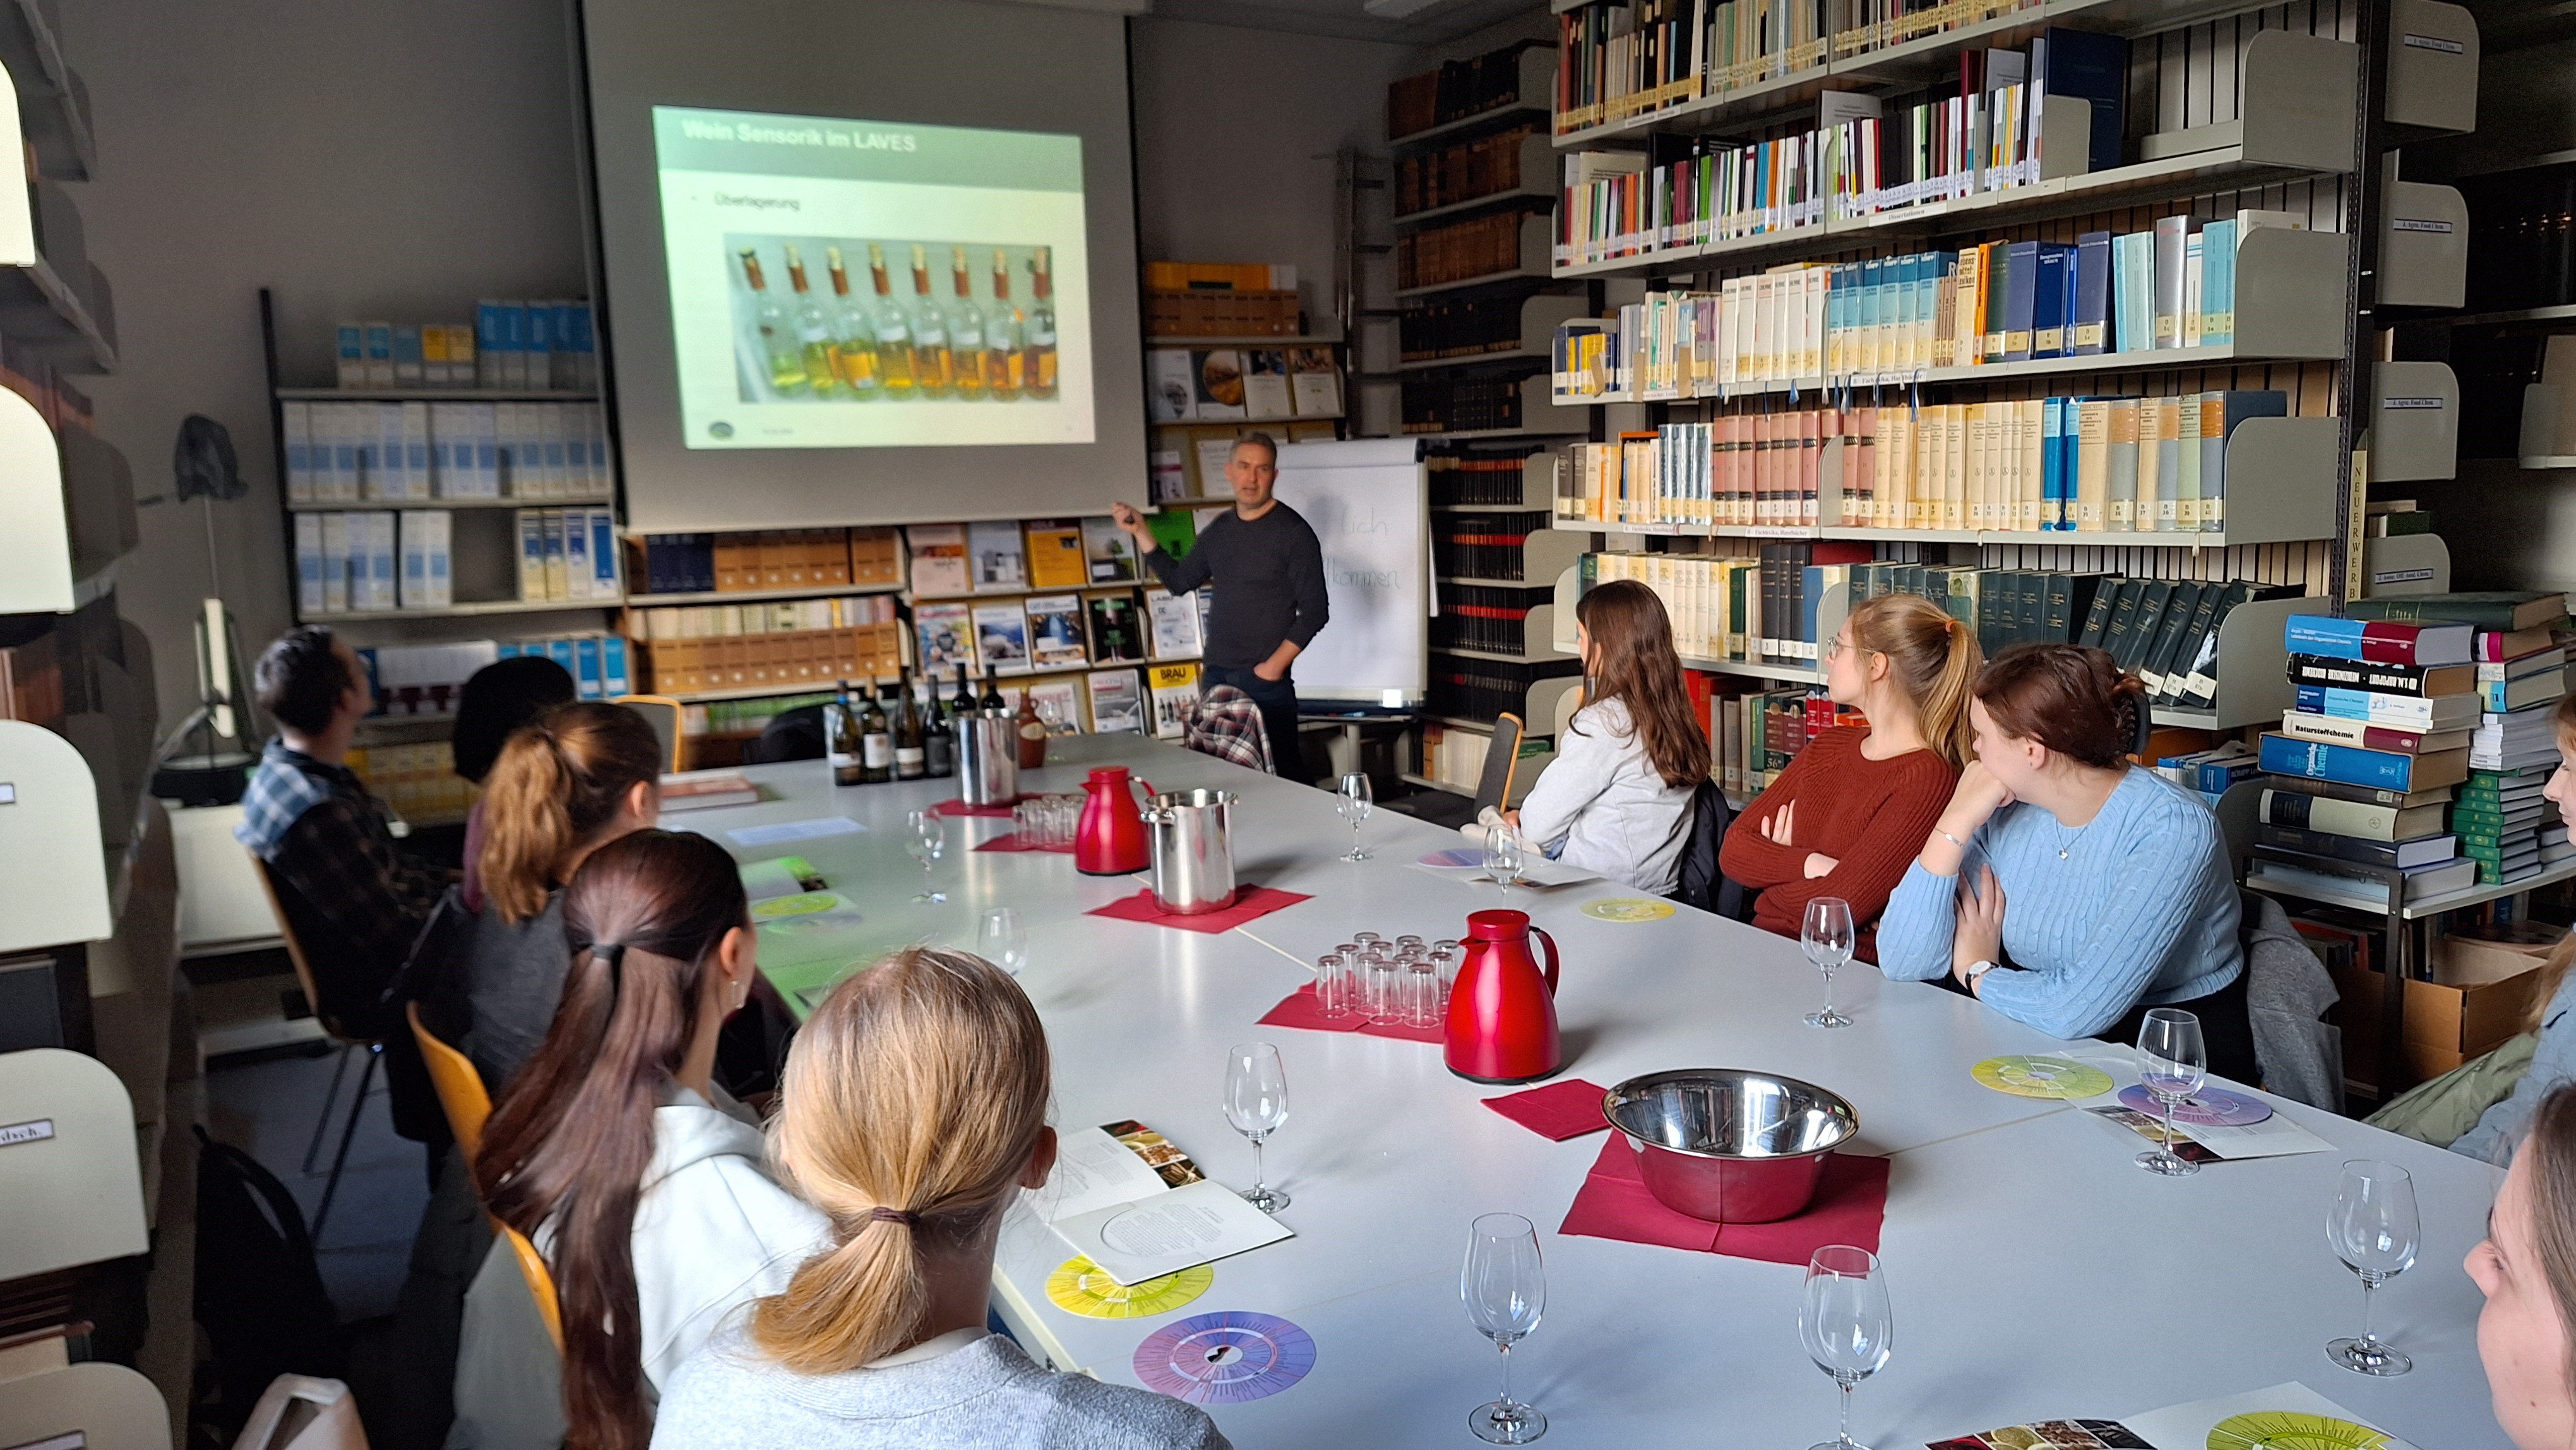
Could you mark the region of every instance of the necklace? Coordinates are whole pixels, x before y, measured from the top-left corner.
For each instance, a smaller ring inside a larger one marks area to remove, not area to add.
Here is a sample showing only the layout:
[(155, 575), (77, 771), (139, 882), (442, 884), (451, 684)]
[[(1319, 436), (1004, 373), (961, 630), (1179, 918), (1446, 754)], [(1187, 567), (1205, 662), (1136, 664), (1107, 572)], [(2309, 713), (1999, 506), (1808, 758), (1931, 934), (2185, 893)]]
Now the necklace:
[(2061, 834), (2061, 844), (2056, 856), (2062, 861), (2069, 859), (2071, 846), (2089, 824), (2089, 820), (2085, 826), (2078, 826), (2068, 833), (2062, 823), (2058, 823)]

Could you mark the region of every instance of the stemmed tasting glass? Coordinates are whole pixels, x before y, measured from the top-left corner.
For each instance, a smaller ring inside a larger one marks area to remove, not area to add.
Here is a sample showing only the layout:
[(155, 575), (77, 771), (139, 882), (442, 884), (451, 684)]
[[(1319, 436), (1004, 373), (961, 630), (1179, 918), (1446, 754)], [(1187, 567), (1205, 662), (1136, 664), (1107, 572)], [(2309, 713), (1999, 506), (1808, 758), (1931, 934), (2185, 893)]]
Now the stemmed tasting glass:
[(1841, 898), (1821, 897), (1810, 900), (1805, 909), (1801, 938), (1802, 952), (1824, 975), (1825, 1003), (1821, 1010), (1803, 1018), (1808, 1025), (1821, 1028), (1838, 1028), (1850, 1025), (1855, 1020), (1836, 1011), (1832, 1003), (1832, 983), (1835, 971), (1852, 957), (1857, 942), (1850, 905)]
[(2411, 1358), (2376, 1337), (2368, 1327), (2372, 1290), (2410, 1267), (2418, 1249), (2419, 1219), (2410, 1176), (2404, 1168), (2373, 1160), (2347, 1160), (2325, 1219), (2326, 1240), (2338, 1256), (2361, 1280), (2363, 1287), (2362, 1333), (2356, 1338), (2335, 1338), (2325, 1347), (2329, 1359), (2350, 1371), (2373, 1376), (2399, 1376), (2412, 1370)]
[(934, 811), (919, 810), (906, 813), (909, 828), (908, 851), (925, 872), (925, 889), (911, 898), (915, 903), (941, 903), (947, 900), (945, 893), (931, 888), (928, 884), (928, 875), (944, 853), (945, 837), (944, 819)]
[(1359, 843), (1360, 828), (1371, 813), (1373, 806), (1373, 789), (1369, 776), (1364, 772), (1350, 772), (1340, 776), (1336, 806), (1337, 814), (1351, 825), (1354, 832), (1353, 847), (1339, 859), (1355, 862), (1370, 859), (1370, 854)]
[(1536, 1407), (1514, 1401), (1509, 1388), (1509, 1352), (1512, 1344), (1536, 1330), (1546, 1302), (1543, 1266), (1533, 1224), (1519, 1215), (1493, 1212), (1474, 1219), (1461, 1277), (1462, 1300), (1471, 1323), (1499, 1347), (1502, 1389), (1497, 1399), (1475, 1408), (1467, 1419), (1470, 1430), (1481, 1440), (1497, 1444), (1525, 1444), (1542, 1437), (1548, 1420)]
[(1230, 1050), (1223, 1106), (1230, 1125), (1250, 1140), (1256, 1153), (1256, 1185), (1239, 1196), (1265, 1212), (1274, 1213), (1291, 1203), (1287, 1193), (1266, 1186), (1262, 1149), (1266, 1137), (1283, 1125), (1288, 1113), (1288, 1095), (1281, 1061), (1274, 1045), (1258, 1042), (1238, 1045)]
[(2139, 1167), (2163, 1176), (2185, 1176), (2198, 1172), (2198, 1164), (2173, 1154), (2175, 1108), (2203, 1085), (2206, 1078), (2206, 1054), (2201, 1026), (2194, 1013), (2174, 1008), (2154, 1008), (2146, 1013), (2137, 1042), (2141, 1082), (2165, 1110), (2162, 1145), (2135, 1158)]
[(1849, 1245), (1830, 1245), (1816, 1250), (1806, 1271), (1800, 1321), (1801, 1342), (1813, 1361), (1835, 1381), (1840, 1391), (1839, 1431), (1835, 1440), (1817, 1444), (1809, 1450), (1866, 1450), (1849, 1433), (1851, 1393), (1858, 1383), (1884, 1366), (1892, 1349), (1892, 1318), (1882, 1265), (1871, 1252)]
[(1507, 825), (1498, 825), (1489, 829), (1484, 852), (1484, 864), (1488, 872), (1506, 891), (1524, 870), (1527, 847), (1517, 830)]
[(977, 939), (977, 954), (1016, 978), (1026, 968), (1029, 958), (1028, 934), (1018, 912), (1010, 907), (987, 908), (980, 916)]

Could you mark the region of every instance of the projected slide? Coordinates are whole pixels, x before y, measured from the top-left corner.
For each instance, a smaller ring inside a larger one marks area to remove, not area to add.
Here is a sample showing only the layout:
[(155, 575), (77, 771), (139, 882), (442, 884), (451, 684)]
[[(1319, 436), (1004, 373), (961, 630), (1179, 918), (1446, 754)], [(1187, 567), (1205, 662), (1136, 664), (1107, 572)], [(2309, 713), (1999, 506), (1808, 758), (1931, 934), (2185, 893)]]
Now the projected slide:
[(691, 449), (794, 448), (1092, 443), (1094, 418), (1080, 138), (1066, 135), (654, 107), (656, 154), (684, 437)]

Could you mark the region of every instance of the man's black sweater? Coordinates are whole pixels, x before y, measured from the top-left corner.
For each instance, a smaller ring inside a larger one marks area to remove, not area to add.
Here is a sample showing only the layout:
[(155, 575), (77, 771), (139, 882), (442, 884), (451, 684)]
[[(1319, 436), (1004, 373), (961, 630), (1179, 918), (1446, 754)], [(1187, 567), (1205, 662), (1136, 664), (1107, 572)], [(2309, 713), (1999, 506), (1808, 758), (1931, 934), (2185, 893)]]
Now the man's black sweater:
[(1144, 557), (1165, 589), (1183, 595), (1213, 580), (1216, 585), (1204, 654), (1207, 665), (1248, 670), (1267, 660), (1283, 639), (1304, 648), (1326, 624), (1329, 610), (1319, 541), (1308, 522), (1287, 504), (1275, 502), (1259, 519), (1248, 521), (1229, 509), (1205, 523), (1184, 560), (1158, 549)]

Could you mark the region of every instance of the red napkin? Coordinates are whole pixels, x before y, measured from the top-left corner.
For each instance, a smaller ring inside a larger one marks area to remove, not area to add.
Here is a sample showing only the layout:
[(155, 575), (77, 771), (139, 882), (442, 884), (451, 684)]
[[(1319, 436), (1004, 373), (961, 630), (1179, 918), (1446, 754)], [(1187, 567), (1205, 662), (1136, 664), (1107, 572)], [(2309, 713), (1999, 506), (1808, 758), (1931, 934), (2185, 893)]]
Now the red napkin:
[(1075, 849), (1071, 843), (1060, 845), (1042, 845), (1018, 832), (1009, 832), (974, 846), (973, 850), (981, 852), (1023, 852), (1050, 851), (1070, 854)]
[(932, 814), (945, 817), (1012, 817), (1019, 796), (1014, 801), (990, 805), (969, 805), (960, 798), (952, 798), (938, 803), (928, 808)]
[(1308, 984), (1289, 994), (1259, 1019), (1257, 1025), (1277, 1026), (1324, 1031), (1356, 1032), (1397, 1039), (1438, 1044), (1445, 1042), (1445, 1030), (1440, 1027), (1415, 1027), (1404, 1024), (1377, 1021), (1355, 1014), (1336, 1019), (1326, 1018), (1320, 1014), (1314, 985)]
[(1110, 918), (1145, 922), (1210, 934), (1226, 931), (1258, 917), (1311, 898), (1306, 895), (1260, 886), (1239, 886), (1234, 904), (1221, 910), (1197, 915), (1178, 915), (1166, 913), (1157, 906), (1149, 889), (1087, 913)]
[(1828, 1159), (1814, 1203), (1801, 1215), (1768, 1224), (1717, 1225), (1673, 1211), (1655, 1200), (1642, 1181), (1633, 1150), (1623, 1135), (1614, 1134), (1605, 1144), (1559, 1230), (1562, 1234), (1590, 1236), (1708, 1252), (1779, 1263), (1805, 1265), (1818, 1247), (1846, 1243), (1876, 1252), (1884, 1215), (1889, 1169), (1887, 1159), (1837, 1153)]
[(1607, 1092), (1597, 1085), (1581, 1079), (1569, 1080), (1484, 1100), (1485, 1106), (1551, 1140), (1564, 1141), (1609, 1127), (1601, 1106)]

